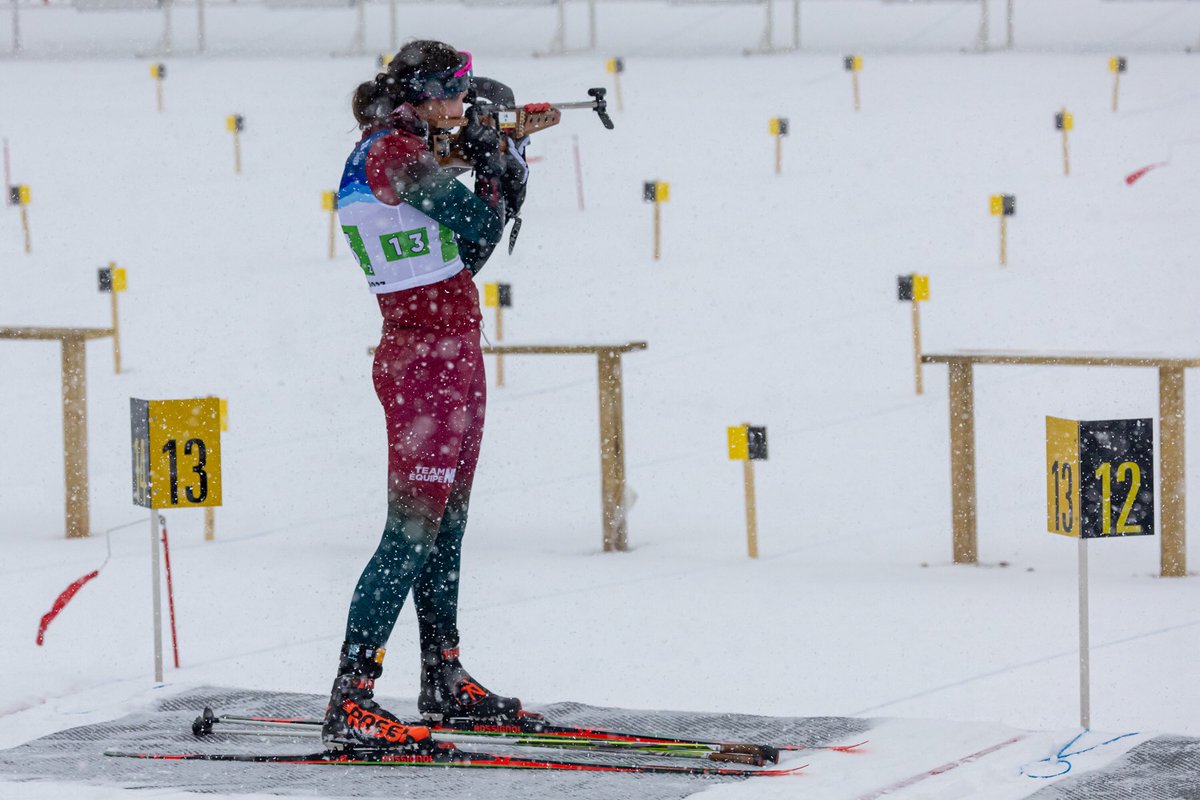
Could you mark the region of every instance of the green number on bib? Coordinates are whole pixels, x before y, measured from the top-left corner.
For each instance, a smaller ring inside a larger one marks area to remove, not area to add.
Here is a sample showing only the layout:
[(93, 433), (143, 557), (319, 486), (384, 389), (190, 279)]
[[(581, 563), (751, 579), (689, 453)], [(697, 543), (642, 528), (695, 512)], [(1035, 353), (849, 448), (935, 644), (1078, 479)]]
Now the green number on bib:
[(427, 234), (424, 228), (410, 230), (393, 233), (380, 236), (380, 242), (386, 259), (390, 262), (412, 257), (423, 256), (429, 254), (430, 250)]
[(449, 262), (459, 256), (459, 252), (455, 237), (454, 231), (443, 225), (439, 224), (439, 239), (441, 246), (441, 254), (444, 262)]
[(375, 273), (371, 264), (369, 255), (366, 250), (365, 243), (357, 227), (358, 226), (341, 226), (341, 229), (346, 237), (349, 245), (358, 259), (360, 266), (366, 275), (374, 277)]

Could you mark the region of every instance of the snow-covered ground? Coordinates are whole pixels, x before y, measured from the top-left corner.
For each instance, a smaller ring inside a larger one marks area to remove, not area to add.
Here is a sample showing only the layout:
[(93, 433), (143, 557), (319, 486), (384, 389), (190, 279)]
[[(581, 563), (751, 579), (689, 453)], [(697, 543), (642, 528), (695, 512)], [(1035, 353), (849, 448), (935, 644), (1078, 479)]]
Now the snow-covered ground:
[[(595, 363), (584, 356), (508, 358), (506, 388), (493, 388), (464, 566), (464, 661), (484, 682), (532, 701), (773, 714), (890, 716), (852, 779), (818, 758), (804, 789), (812, 798), (864, 793), (1034, 729), (996, 768), (970, 773), (973, 796), (1021, 797), (1033, 790), (1018, 768), (1053, 754), (1077, 732), (1075, 543), (1044, 533), (1044, 418), (1157, 417), (1154, 370), (994, 367), (976, 370), (980, 567), (951, 566), (946, 369), (927, 367), (925, 396), (913, 395), (909, 308), (896, 300), (896, 274), (929, 273), (933, 299), (921, 308), (925, 351), (984, 348), (1200, 355), (1197, 173), (1200, 168), (1200, 62), (1184, 54), (1131, 55), (1117, 115), (1102, 54), (872, 55), (861, 74), (863, 111), (853, 112), (849, 77), (836, 54), (629, 58), (614, 132), (581, 111), (537, 138), (526, 223), (514, 255), (497, 255), (480, 280), (511, 282), (516, 305), (505, 317), (506, 342), (649, 342), (649, 350), (624, 357), (631, 553), (601, 554)], [(183, 666), (166, 681), (322, 693), (330, 683), (350, 592), (383, 524), (384, 432), (365, 350), (378, 338), (378, 313), (344, 244), (330, 262), (320, 192), (333, 188), (354, 135), (348, 96), (374, 69), (372, 59), (171, 60), (162, 115), (143, 60), (0, 62), (0, 134), (10, 141), (13, 181), (31, 185), (32, 256), (24, 254), (17, 210), (0, 211), (0, 325), (108, 325), (108, 297), (96, 293), (96, 268), (111, 260), (128, 269), (130, 290), (120, 297), (124, 374), (113, 376), (108, 341), (88, 344), (92, 538), (64, 540), (58, 349), (53, 343), (0, 342), (0, 747), (129, 710), (153, 697), (147, 523), (129, 500), (128, 398), (229, 397), (230, 429), (223, 437), (225, 490), (214, 543), (203, 542), (201, 511), (168, 512)], [(1200, 733), (1200, 696), (1191, 668), (1200, 643), (1199, 579), (1158, 579), (1158, 539), (1136, 538), (1092, 545), (1092, 708), (1097, 731)], [(521, 101), (585, 99), (585, 88), (608, 82), (600, 56), (538, 60), (477, 50), (477, 71), (513, 84)], [(756, 469), (761, 559), (745, 558), (741, 467), (725, 458), (725, 427), (747, 421), (768, 426), (771, 458)], [(416, 691), (415, 622), (406, 610), (393, 637), (383, 692), (404, 697)], [(36, 624), (65, 585), (103, 563), (110, 545), (113, 557), (34, 647)], [(651, 260), (651, 209), (640, 200), (643, 180), (670, 181), (661, 261)], [(1006, 269), (997, 265), (997, 226), (986, 200), (1000, 191), (1018, 195)], [(1053, 114), (1064, 105), (1075, 114), (1070, 178), (1064, 178)], [(774, 176), (769, 117), (789, 117), (782, 177)], [(576, 209), (571, 137), (581, 142), (587, 211)], [(781, 796), (788, 789), (759, 783), (716, 789), (727, 796)], [(245, 115), (240, 177), (224, 118)], [(1181, 31), (1200, 30), (1199, 6), (1172, 17)], [(1170, 159), (1132, 187), (1122, 180), (1133, 168)], [(55, 791), (0, 783), (0, 798)], [(1200, 425), (1193, 419), (1186, 440), (1194, 464)]]

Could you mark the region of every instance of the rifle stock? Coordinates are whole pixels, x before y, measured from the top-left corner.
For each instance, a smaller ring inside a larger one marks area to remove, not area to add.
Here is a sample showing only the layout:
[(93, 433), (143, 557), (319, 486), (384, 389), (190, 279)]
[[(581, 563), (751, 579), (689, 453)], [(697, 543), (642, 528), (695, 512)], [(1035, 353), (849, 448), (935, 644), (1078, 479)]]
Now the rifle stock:
[[(595, 111), (606, 128), (613, 129), (613, 124), (607, 112), (604, 88), (594, 88), (587, 91), (594, 99), (589, 101), (558, 103), (534, 103), (522, 105), (508, 104), (478, 103), (474, 105), (483, 124), (492, 125), (512, 139), (517, 140), (560, 124), (563, 110), (586, 109)], [(461, 151), (459, 137), (467, 121), (464, 116), (431, 121), (431, 148), (442, 167), (465, 171), (471, 168), (470, 162)], [(502, 150), (506, 147), (507, 140), (501, 139)]]

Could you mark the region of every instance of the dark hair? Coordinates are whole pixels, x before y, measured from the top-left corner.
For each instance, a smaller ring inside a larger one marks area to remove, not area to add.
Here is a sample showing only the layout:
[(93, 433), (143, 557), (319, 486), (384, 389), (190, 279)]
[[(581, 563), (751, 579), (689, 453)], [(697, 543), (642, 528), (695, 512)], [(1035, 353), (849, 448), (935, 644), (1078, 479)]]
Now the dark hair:
[(447, 43), (431, 40), (415, 40), (405, 44), (390, 61), (386, 71), (377, 74), (373, 80), (362, 83), (356, 89), (352, 102), (352, 111), (359, 125), (365, 128), (385, 121), (394, 110), (402, 104), (416, 99), (412, 94), (410, 79), (415, 75), (452, 69), (460, 64), (462, 59), (458, 51)]

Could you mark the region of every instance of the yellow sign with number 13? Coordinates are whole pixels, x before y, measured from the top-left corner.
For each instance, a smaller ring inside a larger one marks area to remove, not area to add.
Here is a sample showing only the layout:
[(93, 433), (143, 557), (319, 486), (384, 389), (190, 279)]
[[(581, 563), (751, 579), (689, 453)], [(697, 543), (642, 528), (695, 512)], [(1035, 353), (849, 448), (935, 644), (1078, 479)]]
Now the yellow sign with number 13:
[(149, 401), (131, 398), (131, 433), (133, 453), (133, 503), (148, 508), (214, 507), (222, 504), (220, 431), (221, 427), (220, 401), (214, 397), (181, 400)]

